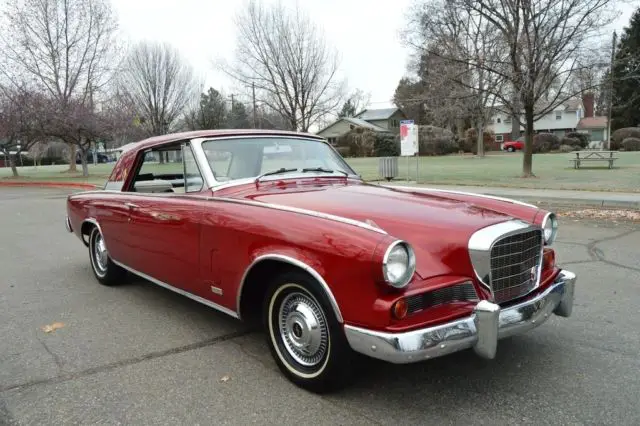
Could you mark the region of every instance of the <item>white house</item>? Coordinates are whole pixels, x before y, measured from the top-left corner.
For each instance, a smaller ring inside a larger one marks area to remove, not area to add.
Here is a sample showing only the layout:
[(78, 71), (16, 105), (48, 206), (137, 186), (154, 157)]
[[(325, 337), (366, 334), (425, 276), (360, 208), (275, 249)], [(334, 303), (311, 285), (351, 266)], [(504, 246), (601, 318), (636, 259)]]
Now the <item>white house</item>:
[[(606, 117), (594, 116), (594, 99), (593, 94), (585, 94), (582, 99), (572, 99), (558, 106), (552, 111), (534, 122), (534, 131), (537, 133), (542, 132), (553, 133), (562, 138), (566, 133), (573, 132), (577, 132), (590, 133), (592, 141), (603, 141), (607, 140), (606, 123)], [(505, 112), (497, 112), (491, 117), (489, 128), (495, 133), (497, 142), (502, 142), (511, 139), (512, 119), (510, 115)], [(524, 133), (524, 128), (521, 124), (520, 129), (521, 136)], [(520, 121), (525, 121), (523, 116)]]

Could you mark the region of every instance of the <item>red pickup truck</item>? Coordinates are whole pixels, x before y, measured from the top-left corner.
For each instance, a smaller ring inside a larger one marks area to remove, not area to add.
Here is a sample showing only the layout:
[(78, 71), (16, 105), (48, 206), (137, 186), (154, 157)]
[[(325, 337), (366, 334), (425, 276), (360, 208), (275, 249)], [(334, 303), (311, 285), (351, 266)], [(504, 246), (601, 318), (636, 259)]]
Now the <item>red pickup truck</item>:
[(506, 151), (513, 152), (524, 149), (524, 136), (523, 136), (513, 141), (505, 141), (502, 146), (502, 149)]

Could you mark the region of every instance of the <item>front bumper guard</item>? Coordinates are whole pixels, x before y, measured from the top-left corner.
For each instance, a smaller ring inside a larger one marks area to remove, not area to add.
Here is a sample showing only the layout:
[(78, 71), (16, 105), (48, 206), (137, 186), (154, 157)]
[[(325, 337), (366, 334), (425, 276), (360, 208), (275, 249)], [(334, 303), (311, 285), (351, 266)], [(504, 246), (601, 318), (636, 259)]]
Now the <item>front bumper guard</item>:
[(471, 316), (441, 325), (402, 333), (385, 333), (347, 325), (345, 329), (346, 337), (351, 347), (356, 351), (372, 357), (399, 364), (411, 363), (438, 357), (469, 348), (473, 348), (478, 355), (484, 358), (493, 359), (496, 353), (498, 340), (507, 337), (523, 333), (543, 324), (551, 314), (569, 318), (572, 312), (576, 275), (568, 271), (561, 271), (552, 285), (539, 295), (513, 306), (502, 308), (498, 305), (485, 300), (478, 302)]

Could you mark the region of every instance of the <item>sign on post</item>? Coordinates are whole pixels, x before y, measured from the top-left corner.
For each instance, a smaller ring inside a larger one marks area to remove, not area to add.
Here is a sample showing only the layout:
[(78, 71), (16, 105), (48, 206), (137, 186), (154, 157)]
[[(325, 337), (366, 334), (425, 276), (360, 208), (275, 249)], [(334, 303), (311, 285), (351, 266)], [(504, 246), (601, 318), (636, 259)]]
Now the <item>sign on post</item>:
[(401, 156), (411, 156), (415, 155), (418, 151), (418, 128), (415, 124), (413, 120), (401, 120), (400, 123), (400, 136), (401, 152)]
[(418, 126), (414, 124), (414, 120), (400, 120), (400, 135), (401, 151), (400, 156), (407, 156), (407, 181), (409, 181), (409, 157), (411, 156), (418, 155), (416, 158), (416, 184), (419, 179), (419, 155), (418, 134)]

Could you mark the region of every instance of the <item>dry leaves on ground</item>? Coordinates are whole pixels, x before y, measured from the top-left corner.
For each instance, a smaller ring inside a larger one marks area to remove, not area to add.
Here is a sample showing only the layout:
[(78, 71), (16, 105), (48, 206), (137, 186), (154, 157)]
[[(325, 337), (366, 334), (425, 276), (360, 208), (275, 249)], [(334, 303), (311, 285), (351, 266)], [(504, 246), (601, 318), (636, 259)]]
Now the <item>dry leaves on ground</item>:
[(581, 209), (579, 210), (569, 210), (561, 212), (560, 216), (572, 218), (587, 218), (592, 219), (615, 220), (640, 221), (640, 210), (610, 209)]
[(54, 322), (54, 323), (47, 325), (43, 326), (42, 329), (45, 333), (49, 333), (64, 327), (64, 323), (60, 322)]

